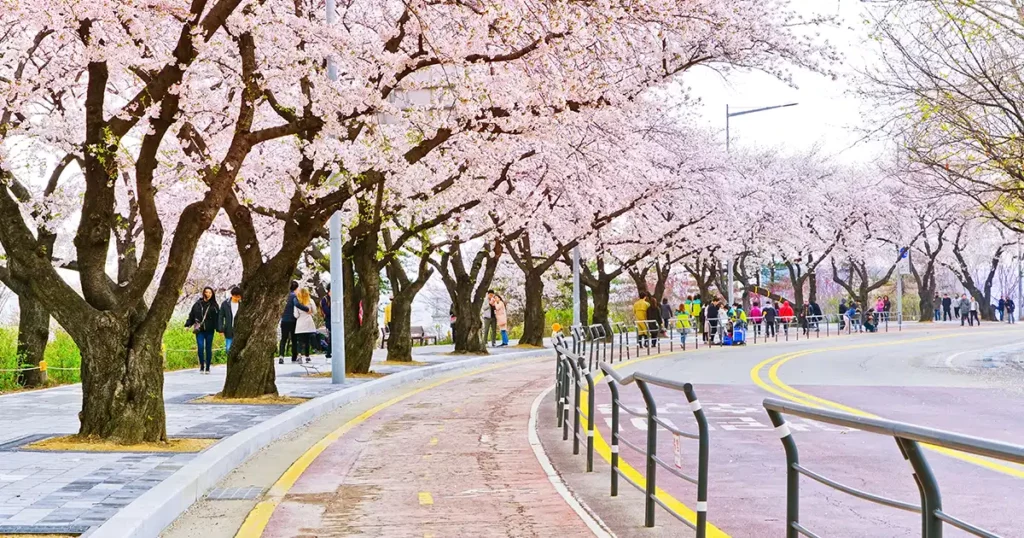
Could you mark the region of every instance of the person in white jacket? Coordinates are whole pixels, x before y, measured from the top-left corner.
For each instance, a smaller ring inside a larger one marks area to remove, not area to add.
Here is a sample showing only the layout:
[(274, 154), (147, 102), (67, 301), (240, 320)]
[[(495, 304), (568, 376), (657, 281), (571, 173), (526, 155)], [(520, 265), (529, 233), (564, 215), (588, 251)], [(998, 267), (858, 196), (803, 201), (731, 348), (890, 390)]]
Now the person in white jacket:
[(296, 320), (296, 326), (295, 331), (298, 349), (300, 353), (304, 353), (306, 363), (311, 362), (310, 356), (312, 344), (316, 336), (317, 329), (315, 321), (312, 315), (312, 298), (307, 288), (300, 288), (296, 293), (296, 298), (298, 303), (307, 308), (305, 311), (295, 306), (294, 313)]

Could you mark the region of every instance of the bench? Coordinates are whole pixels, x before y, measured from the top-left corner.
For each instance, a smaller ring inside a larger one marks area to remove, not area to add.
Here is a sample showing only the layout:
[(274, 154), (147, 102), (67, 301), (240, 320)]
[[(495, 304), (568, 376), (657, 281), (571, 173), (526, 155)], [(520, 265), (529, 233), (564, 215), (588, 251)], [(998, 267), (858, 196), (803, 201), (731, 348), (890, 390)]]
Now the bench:
[(423, 326), (413, 326), (410, 331), (411, 339), (414, 344), (418, 341), (422, 345), (427, 345), (432, 342), (432, 343), (436, 344), (437, 340), (436, 336), (428, 335)]

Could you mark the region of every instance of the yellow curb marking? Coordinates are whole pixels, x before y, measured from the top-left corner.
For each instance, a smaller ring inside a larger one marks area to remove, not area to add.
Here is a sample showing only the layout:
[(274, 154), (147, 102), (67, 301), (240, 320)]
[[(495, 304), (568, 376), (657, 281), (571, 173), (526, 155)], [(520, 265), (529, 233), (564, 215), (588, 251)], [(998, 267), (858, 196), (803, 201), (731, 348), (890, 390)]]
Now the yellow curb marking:
[(420, 505), (433, 505), (434, 501), (430, 493), (428, 492), (420, 492), (418, 495)]
[[(238, 538), (257, 538), (261, 537), (276, 508), (302, 475), (321, 453), (345, 434), (381, 411), (414, 396), (450, 382), (495, 370), (534, 361), (542, 360), (546, 357), (536, 357), (523, 359), (476, 369), (446, 378), (407, 392), (380, 404), (352, 419), (316, 443), (290, 466), (264, 496), (264, 500), (258, 503), (250, 512), (234, 537)], [(429, 459), (430, 455), (425, 455), (423, 459)]]
[[(751, 380), (761, 388), (786, 400), (815, 408), (830, 408), (866, 418), (882, 418), (877, 415), (812, 395), (794, 388), (782, 381), (778, 374), (780, 367), (793, 359), (816, 353), (831, 351), (841, 351), (944, 339), (972, 333), (958, 332), (958, 333), (902, 340), (815, 349), (775, 356), (758, 363), (750, 372)], [(1018, 478), (1024, 478), (1024, 470), (1012, 463), (1002, 463), (974, 455), (936, 446), (924, 444), (926, 449), (963, 461)], [(768, 379), (774, 386), (768, 384), (761, 378), (761, 369), (770, 364)]]

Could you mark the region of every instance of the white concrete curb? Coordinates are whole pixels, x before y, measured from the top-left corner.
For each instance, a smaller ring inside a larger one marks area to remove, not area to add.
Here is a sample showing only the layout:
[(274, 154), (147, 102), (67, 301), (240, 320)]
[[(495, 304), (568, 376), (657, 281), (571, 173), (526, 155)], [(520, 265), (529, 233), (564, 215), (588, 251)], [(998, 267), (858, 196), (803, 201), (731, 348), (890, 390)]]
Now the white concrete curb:
[(85, 533), (82, 537), (107, 538), (155, 538), (182, 513), (199, 500), (226, 475), (254, 454), (280, 437), (338, 408), (368, 396), (381, 393), (399, 386), (456, 370), (534, 356), (549, 354), (551, 350), (532, 350), (522, 352), (471, 358), (447, 363), (410, 369), (317, 398), (222, 440), (198, 456), (168, 478), (123, 508), (102, 525)]

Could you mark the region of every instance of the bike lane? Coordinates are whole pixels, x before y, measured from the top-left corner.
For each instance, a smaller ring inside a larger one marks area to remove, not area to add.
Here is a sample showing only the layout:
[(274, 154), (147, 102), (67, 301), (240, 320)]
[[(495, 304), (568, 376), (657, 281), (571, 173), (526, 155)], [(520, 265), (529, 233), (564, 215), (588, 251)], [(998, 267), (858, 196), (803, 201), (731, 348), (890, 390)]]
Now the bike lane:
[(385, 537), (500, 536), (593, 536), (587, 525), (557, 492), (537, 460), (526, 437), (532, 400), (552, 378), (553, 361), (537, 359), (454, 379), (384, 407), (347, 431), (323, 450), (301, 474), (276, 505), (261, 535), (266, 537), (345, 536), (360, 534)]

